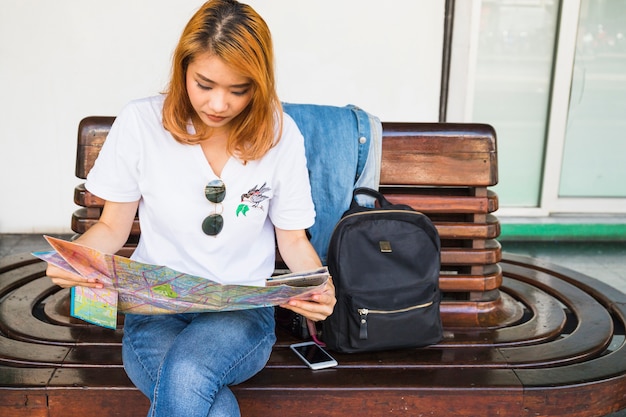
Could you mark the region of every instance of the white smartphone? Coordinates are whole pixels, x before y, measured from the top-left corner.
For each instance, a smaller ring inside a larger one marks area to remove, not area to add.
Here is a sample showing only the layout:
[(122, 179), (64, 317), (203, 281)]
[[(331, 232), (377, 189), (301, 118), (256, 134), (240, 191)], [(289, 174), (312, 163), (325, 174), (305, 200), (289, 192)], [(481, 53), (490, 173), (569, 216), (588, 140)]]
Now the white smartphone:
[(290, 345), (290, 347), (302, 360), (307, 366), (314, 370), (323, 369), (336, 366), (338, 365), (337, 361), (327, 352), (321, 347), (311, 340), (310, 342), (303, 342)]

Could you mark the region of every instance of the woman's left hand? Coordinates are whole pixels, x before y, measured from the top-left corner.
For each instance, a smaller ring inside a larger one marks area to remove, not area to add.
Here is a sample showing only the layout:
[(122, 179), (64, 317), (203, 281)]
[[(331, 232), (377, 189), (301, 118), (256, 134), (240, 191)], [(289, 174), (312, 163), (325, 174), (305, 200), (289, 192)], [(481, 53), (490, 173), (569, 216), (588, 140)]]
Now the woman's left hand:
[(291, 310), (313, 321), (320, 321), (325, 320), (328, 316), (332, 314), (336, 301), (335, 294), (335, 290), (331, 277), (327, 282), (322, 292), (313, 294), (309, 300), (292, 299), (286, 304), (279, 306)]
[[(322, 264), (315, 250), (308, 239), (305, 230), (287, 230), (275, 228), (278, 247), (283, 260), (292, 272), (299, 272), (319, 268)], [(301, 299), (291, 299), (286, 304), (279, 306), (293, 311), (313, 321), (322, 321), (332, 314), (336, 302), (335, 289), (331, 276), (322, 291), (323, 292), (315, 293), (305, 300)]]

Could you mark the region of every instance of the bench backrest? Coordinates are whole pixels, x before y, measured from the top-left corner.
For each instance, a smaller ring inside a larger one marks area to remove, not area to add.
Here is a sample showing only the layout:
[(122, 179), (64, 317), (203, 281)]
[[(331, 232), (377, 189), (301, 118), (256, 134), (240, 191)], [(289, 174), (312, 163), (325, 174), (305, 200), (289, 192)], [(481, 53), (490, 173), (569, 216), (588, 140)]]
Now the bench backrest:
[[(498, 209), (497, 195), (487, 188), (496, 184), (498, 179), (496, 137), (494, 129), (490, 125), (471, 123), (383, 123), (381, 178), (381, 191), (392, 202), (407, 204), (429, 216), (437, 227), (442, 243), (440, 286), (444, 294), (442, 313), (445, 326), (484, 326), (499, 322), (504, 309), (510, 308), (502, 299), (499, 289), (502, 282), (502, 272), (498, 263), (501, 258), (501, 248), (496, 239), (500, 233), (500, 224), (492, 213)], [(105, 140), (115, 117), (92, 116), (82, 120), (79, 126), (76, 166), (76, 177), (85, 179)], [(74, 201), (81, 207), (72, 216), (72, 229), (77, 233), (83, 233), (98, 220), (103, 204), (102, 200), (86, 191), (82, 183), (75, 188)], [(131, 253), (140, 233), (139, 224), (136, 220), (128, 244), (120, 253), (126, 255)], [(521, 315), (507, 310), (506, 314), (514, 319)]]

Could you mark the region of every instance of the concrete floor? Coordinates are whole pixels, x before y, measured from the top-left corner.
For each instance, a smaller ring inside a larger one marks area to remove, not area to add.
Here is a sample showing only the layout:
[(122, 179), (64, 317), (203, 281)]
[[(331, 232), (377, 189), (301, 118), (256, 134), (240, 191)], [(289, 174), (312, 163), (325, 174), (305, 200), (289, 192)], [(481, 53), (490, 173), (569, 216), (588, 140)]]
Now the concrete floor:
[[(504, 252), (541, 258), (546, 261), (580, 272), (602, 281), (621, 291), (626, 293), (626, 241), (610, 242), (586, 242), (546, 241), (501, 241)], [(0, 234), (0, 258), (13, 254), (45, 250), (50, 250), (49, 244), (40, 235)], [(626, 417), (626, 410), (622, 410), (603, 417)], [(71, 235), (52, 235), (52, 236), (69, 239)]]
[[(52, 249), (41, 234), (0, 234), (0, 258), (14, 254), (50, 250)], [(70, 234), (48, 234), (51, 236), (69, 240), (73, 236)]]
[(569, 242), (549, 241), (513, 242), (501, 241), (504, 252), (535, 257), (585, 274), (609, 284), (622, 292), (626, 292), (626, 241), (608, 242)]

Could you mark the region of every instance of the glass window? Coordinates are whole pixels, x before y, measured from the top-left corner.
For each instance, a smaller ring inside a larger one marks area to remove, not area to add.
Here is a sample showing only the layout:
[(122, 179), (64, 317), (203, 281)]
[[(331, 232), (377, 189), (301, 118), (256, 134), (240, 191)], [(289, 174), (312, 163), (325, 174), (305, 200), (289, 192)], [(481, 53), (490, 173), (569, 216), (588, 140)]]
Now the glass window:
[(492, 124), (498, 135), (499, 183), (495, 189), (499, 196), (500, 206), (536, 207), (539, 203), (548, 115), (559, 4), (558, 0), (482, 0), (477, 59), (473, 121)]
[(569, 109), (559, 193), (559, 197), (626, 197), (626, 13), (626, 2), (622, 0), (582, 0), (581, 5)]

